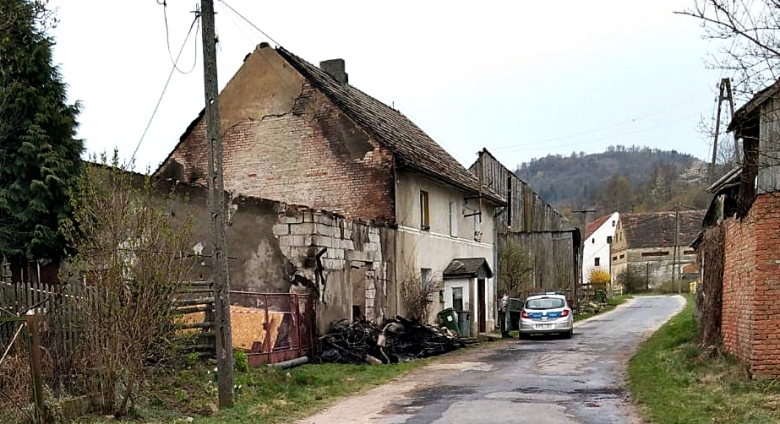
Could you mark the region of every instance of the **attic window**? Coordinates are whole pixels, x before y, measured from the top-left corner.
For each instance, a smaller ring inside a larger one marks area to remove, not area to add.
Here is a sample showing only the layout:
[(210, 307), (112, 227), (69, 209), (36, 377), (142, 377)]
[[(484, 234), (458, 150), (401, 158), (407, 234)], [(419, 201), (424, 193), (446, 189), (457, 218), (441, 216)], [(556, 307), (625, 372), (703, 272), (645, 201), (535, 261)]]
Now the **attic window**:
[(592, 244), (595, 244), (595, 238), (592, 238)]
[(616, 221), (614, 220), (612, 220), (612, 227), (615, 227), (616, 225)]
[(607, 236), (607, 244), (612, 244), (613, 240), (613, 237), (611, 236)]

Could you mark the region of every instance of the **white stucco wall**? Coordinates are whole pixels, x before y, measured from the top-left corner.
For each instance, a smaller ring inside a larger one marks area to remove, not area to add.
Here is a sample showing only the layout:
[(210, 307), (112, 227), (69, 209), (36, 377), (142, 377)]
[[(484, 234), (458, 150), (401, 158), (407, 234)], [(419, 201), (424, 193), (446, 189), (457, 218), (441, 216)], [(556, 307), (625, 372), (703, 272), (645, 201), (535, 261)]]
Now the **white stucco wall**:
[[(481, 224), (478, 222), (479, 216), (464, 216), (478, 211), (480, 202), (476, 199), (464, 200), (472, 195), (453, 187), (439, 183), (421, 174), (409, 172), (399, 172), (397, 176), (396, 193), (396, 205), (398, 228), (396, 240), (396, 279), (399, 290), (408, 270), (419, 272), (421, 268), (431, 269), (435, 278), (442, 279), (442, 273), (452, 260), (458, 258), (485, 258), (494, 272), (494, 249), (493, 216), (495, 207), (483, 199)], [(486, 315), (486, 329), (489, 331), (495, 328), (494, 315), (495, 296), (492, 278), (488, 278), (485, 283)], [(428, 191), (430, 228), (426, 230), (421, 229), (420, 190)], [(437, 313), (446, 307), (446, 294), (442, 303), (437, 296), (434, 302), (430, 316), (434, 321)], [(472, 334), (476, 334), (477, 330), (478, 305), (474, 301), (475, 307), (472, 318)], [(451, 202), (456, 213), (454, 235), (451, 234)], [(477, 299), (476, 284), (472, 284), (468, 299)], [(475, 240), (475, 231), (481, 231), (481, 239)]]
[(600, 260), (598, 268), (611, 273), (611, 256), (610, 245), (607, 241), (608, 237), (612, 237), (614, 242), (615, 233), (619, 220), (619, 213), (615, 212), (591, 235), (584, 241), (582, 274), (583, 282), (588, 282), (588, 277), (591, 270), (595, 268), (596, 257)]

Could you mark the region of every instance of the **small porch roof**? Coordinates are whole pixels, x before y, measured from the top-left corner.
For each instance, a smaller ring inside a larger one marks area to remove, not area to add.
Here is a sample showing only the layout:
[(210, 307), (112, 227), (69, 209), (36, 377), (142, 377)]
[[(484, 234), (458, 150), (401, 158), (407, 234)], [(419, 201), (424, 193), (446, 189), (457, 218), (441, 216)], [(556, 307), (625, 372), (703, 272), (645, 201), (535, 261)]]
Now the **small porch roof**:
[(446, 279), (461, 278), (492, 278), (493, 273), (485, 257), (480, 258), (459, 258), (453, 259), (443, 272), (443, 277)]

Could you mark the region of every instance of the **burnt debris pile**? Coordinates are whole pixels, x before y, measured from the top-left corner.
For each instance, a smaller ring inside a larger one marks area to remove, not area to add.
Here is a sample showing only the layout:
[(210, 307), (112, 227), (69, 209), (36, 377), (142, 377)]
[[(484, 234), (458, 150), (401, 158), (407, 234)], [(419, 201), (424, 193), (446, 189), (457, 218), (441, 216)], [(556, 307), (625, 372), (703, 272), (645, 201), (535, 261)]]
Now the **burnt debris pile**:
[(351, 323), (344, 319), (334, 324), (329, 333), (321, 337), (322, 347), (320, 361), (332, 363), (373, 364), (407, 362), (412, 360), (441, 354), (462, 348), (466, 345), (447, 328), (427, 325), (398, 316), (394, 319), (385, 320), (381, 326), (362, 320)]

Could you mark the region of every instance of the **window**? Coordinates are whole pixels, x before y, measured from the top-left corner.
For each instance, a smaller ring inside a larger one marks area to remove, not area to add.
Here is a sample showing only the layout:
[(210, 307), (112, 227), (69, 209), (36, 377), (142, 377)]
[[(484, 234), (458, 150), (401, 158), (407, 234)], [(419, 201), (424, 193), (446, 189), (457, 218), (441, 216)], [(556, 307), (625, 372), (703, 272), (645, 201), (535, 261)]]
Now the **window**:
[(595, 238), (592, 238), (592, 244), (595, 244)]
[(640, 255), (643, 257), (651, 257), (666, 256), (670, 255), (668, 251), (660, 251), (658, 252), (644, 252)]
[(453, 287), (452, 292), (452, 308), (456, 311), (463, 311), (463, 287)]
[(458, 220), (458, 208), (456, 202), (450, 202), (449, 206), (450, 222), (450, 235), (456, 238), (458, 230), (457, 228)]
[(617, 261), (618, 257), (617, 259), (617, 256), (613, 256), (612, 259), (613, 261)]
[(431, 281), (432, 277), (432, 270), (428, 268), (421, 268), (420, 272), (421, 278), (421, 286), (425, 286)]
[(600, 257), (596, 257), (594, 260), (594, 265), (595, 267), (599, 267), (600, 265)]
[(607, 236), (607, 244), (612, 244), (613, 238), (612, 236)]
[(622, 259), (626, 257), (624, 256), (626, 255), (622, 254), (620, 255), (620, 259)]
[(429, 199), (428, 192), (424, 191), (420, 191), (420, 211), (421, 225), (421, 229), (426, 231), (430, 229), (429, 212)]
[(614, 220), (612, 220), (612, 227), (615, 227), (616, 225), (616, 221)]
[(694, 250), (688, 250), (683, 252), (684, 255), (691, 255), (696, 253), (696, 251)]

